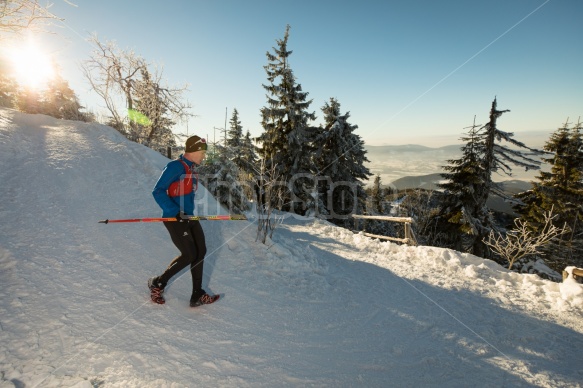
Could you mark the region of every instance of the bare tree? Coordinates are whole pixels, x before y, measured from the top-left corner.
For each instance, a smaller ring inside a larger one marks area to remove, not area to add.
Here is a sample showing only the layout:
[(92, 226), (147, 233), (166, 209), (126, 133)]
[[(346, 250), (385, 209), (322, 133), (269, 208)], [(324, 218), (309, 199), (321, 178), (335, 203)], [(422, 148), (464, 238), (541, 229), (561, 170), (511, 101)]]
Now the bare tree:
[(496, 253), (508, 261), (509, 265), (508, 269), (511, 269), (514, 263), (527, 255), (540, 254), (542, 247), (556, 237), (566, 233), (567, 229), (566, 223), (562, 228), (560, 228), (552, 224), (553, 217), (552, 210), (544, 213), (544, 226), (539, 235), (528, 228), (528, 222), (517, 218), (514, 220), (515, 228), (503, 235), (492, 230), (487, 238), (483, 238), (483, 242), (490, 247)]
[(81, 64), (81, 68), (85, 77), (90, 83), (92, 88), (103, 100), (114, 121), (116, 129), (123, 131), (125, 127), (124, 119), (118, 110), (119, 102), (115, 100), (122, 94), (127, 109), (133, 109), (133, 101), (131, 93), (132, 89), (132, 83), (136, 81), (140, 74), (140, 70), (146, 67), (146, 62), (132, 51), (125, 51), (119, 50), (115, 44), (111, 42), (101, 43), (95, 34), (89, 39), (95, 48), (90, 58)]
[[(47, 10), (52, 5), (41, 6), (38, 0), (0, 0), (0, 33), (4, 33), (19, 34), (24, 31), (37, 27), (41, 24), (50, 20), (61, 20)], [(3, 38), (0, 34), (0, 40)]]
[[(102, 42), (94, 35), (89, 39), (95, 48), (90, 58), (81, 65), (85, 77), (90, 83), (92, 88), (103, 100), (111, 115), (114, 127), (122, 132), (132, 140), (149, 145), (155, 140), (165, 136), (158, 136), (157, 131), (170, 132), (169, 126), (174, 124), (173, 120), (182, 120), (191, 115), (187, 112), (191, 107), (188, 103), (183, 102), (182, 95), (187, 89), (186, 85), (182, 87), (169, 87), (162, 84), (162, 70), (156, 67), (151, 71), (151, 65), (143, 58), (130, 50), (121, 50), (112, 42)], [(121, 113), (118, 108), (120, 104), (125, 104), (128, 113), (136, 112), (146, 120), (132, 120), (126, 121), (126, 115)]]
[(281, 210), (284, 204), (285, 191), (286, 187), (285, 182), (278, 181), (279, 178), (277, 165), (272, 163), (268, 173), (265, 160), (261, 158), (259, 175), (257, 178), (255, 189), (257, 198), (257, 221), (258, 225), (256, 241), (261, 238), (261, 242), (265, 244), (268, 236), (272, 238), (274, 230), (283, 222), (284, 216), (273, 213), (276, 209)]

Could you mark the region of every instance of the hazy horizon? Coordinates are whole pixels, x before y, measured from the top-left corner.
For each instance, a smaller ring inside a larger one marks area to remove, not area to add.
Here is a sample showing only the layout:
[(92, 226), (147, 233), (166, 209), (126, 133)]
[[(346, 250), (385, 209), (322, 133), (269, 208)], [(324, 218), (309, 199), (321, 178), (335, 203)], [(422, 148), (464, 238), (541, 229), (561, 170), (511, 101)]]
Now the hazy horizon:
[[(364, 144), (370, 162), (365, 164), (374, 175), (366, 182), (367, 186), (372, 183), (375, 175), (380, 174), (382, 184), (387, 185), (400, 178), (414, 176), (421, 176), (444, 172), (442, 167), (448, 164), (447, 161), (461, 156), (461, 149), (463, 142), (459, 139), (460, 135), (457, 140), (442, 144), (432, 143), (427, 139), (414, 143), (376, 145)], [(514, 139), (523, 143), (532, 148), (542, 149), (543, 145), (554, 131), (527, 131), (514, 134)], [(534, 180), (538, 174), (538, 170), (525, 170), (515, 166), (512, 171), (512, 176), (494, 174), (493, 179), (497, 181), (517, 180), (528, 181)], [(409, 149), (402, 146), (418, 146), (427, 147), (426, 151), (417, 148)], [(460, 149), (457, 150), (453, 147), (446, 147), (459, 145)], [(545, 163), (541, 166), (545, 170)]]
[[(463, 144), (462, 138), (468, 134), (462, 130), (459, 134), (439, 135), (417, 138), (409, 136), (394, 136), (395, 142), (380, 141), (370, 142), (365, 142), (365, 146), (369, 147), (399, 146), (410, 145), (419, 145), (432, 148), (437, 148), (459, 144)], [(530, 147), (537, 148), (542, 148), (551, 135), (557, 129), (545, 130), (536, 130), (513, 132), (512, 130), (500, 129), (506, 132), (514, 133), (514, 139), (519, 141)]]

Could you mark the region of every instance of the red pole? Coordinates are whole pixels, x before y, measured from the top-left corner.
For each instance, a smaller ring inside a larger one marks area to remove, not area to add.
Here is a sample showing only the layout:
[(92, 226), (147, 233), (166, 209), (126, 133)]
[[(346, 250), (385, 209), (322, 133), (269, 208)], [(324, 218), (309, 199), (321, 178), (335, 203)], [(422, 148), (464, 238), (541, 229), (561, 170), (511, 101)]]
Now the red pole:
[[(108, 219), (99, 221), (97, 222), (107, 224), (110, 223), (126, 223), (149, 222), (166, 222), (179, 221), (174, 217), (167, 217), (165, 218), (146, 218), (124, 219), (116, 219), (110, 220)], [(185, 216), (181, 219), (186, 220), (221, 220), (225, 221), (230, 220), (247, 220), (246, 215), (210, 215), (208, 216)]]

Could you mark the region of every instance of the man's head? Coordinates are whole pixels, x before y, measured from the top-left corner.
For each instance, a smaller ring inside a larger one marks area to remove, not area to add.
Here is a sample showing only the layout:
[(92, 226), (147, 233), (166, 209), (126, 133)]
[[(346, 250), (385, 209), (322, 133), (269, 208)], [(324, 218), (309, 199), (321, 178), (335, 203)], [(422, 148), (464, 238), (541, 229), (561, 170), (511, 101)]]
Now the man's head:
[(206, 154), (207, 144), (205, 139), (195, 135), (196, 136), (189, 137), (186, 141), (185, 148), (185, 152), (184, 156), (189, 160), (197, 164), (201, 164)]

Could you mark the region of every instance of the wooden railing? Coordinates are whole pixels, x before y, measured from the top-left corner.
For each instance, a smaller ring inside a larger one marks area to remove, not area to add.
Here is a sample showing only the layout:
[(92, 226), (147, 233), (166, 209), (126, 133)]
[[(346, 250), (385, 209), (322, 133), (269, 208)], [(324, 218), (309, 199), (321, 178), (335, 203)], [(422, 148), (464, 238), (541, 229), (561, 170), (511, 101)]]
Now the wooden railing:
[(411, 228), (413, 221), (411, 217), (401, 217), (379, 216), (352, 215), (353, 218), (358, 219), (366, 219), (386, 221), (402, 223), (404, 224), (404, 230), (405, 238), (398, 238), (379, 235), (369, 233), (362, 231), (365, 236), (399, 242), (411, 245), (417, 245), (417, 241)]

